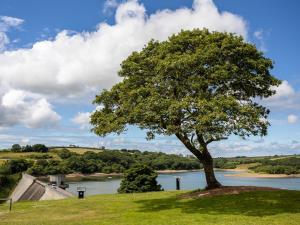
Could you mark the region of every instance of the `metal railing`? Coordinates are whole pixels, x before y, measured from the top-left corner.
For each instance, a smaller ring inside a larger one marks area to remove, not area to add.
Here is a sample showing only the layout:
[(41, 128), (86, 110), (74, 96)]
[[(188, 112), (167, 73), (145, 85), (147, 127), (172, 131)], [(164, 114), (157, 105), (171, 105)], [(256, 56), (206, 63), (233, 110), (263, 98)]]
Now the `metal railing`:
[(9, 203), (9, 211), (13, 210), (12, 209), (12, 198), (0, 198), (0, 201), (4, 201)]

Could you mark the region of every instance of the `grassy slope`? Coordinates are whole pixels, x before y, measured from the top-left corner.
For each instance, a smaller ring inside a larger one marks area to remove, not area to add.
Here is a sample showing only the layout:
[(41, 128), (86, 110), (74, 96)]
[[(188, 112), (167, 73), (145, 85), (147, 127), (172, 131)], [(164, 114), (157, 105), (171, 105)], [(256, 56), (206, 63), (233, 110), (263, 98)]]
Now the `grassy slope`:
[[(7, 159), (12, 159), (27, 158), (31, 155), (43, 155), (46, 153), (30, 152), (1, 152), (0, 150), (0, 160)], [(56, 153), (52, 153), (50, 152), (46, 154), (51, 155), (53, 156), (53, 159), (57, 159), (59, 158)]]
[(4, 164), (6, 161), (5, 159), (0, 159), (0, 166)]
[(81, 200), (75, 198), (64, 200), (55, 201), (27, 202), (18, 203), (14, 204), (12, 212), (8, 212), (7, 205), (0, 206), (0, 224), (12, 224), (16, 225), (20, 224), (24, 225), (28, 224), (32, 225), (41, 224), (78, 224), (82, 225), (86, 224), (125, 225), (135, 225), (139, 224), (148, 225), (183, 225), (187, 224), (192, 225), (218, 224), (229, 225), (241, 224), (254, 225), (296, 225), (300, 224), (300, 192), (294, 191), (280, 191), (260, 192), (244, 193), (237, 195), (233, 195), (209, 197), (198, 199), (179, 199), (177, 196), (179, 192), (171, 192), (149, 193), (140, 194), (104, 195), (94, 196)]
[(249, 170), (250, 167), (254, 167), (255, 166), (260, 165), (260, 163), (250, 163), (246, 164), (242, 164), (236, 166), (238, 167), (235, 169), (240, 170)]
[[(12, 159), (27, 158), (31, 155), (42, 155), (46, 153), (28, 152), (13, 152), (1, 151), (0, 149), (0, 166), (4, 161), (6, 159)], [(79, 148), (66, 148), (72, 152), (75, 152), (79, 154), (83, 154), (88, 151), (91, 151), (97, 153), (102, 151), (102, 150), (87, 148), (83, 148), (77, 147)], [(55, 148), (51, 148), (49, 152), (46, 154), (51, 155), (52, 155), (53, 159), (60, 159), (56, 151), (62, 150), (64, 148), (60, 148), (59, 147)]]
[[(78, 147), (67, 147), (65, 148), (72, 152), (78, 153), (79, 154), (83, 154), (88, 151), (91, 151), (96, 153), (101, 152), (104, 150), (90, 148)], [(58, 148), (52, 148), (51, 147), (50, 152), (53, 151), (58, 151), (64, 149), (62, 148), (56, 147)]]

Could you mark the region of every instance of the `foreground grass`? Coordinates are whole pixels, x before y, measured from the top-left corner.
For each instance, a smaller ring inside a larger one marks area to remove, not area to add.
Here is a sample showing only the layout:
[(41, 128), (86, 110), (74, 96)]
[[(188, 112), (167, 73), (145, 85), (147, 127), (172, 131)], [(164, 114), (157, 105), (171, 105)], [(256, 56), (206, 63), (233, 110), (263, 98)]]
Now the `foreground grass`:
[(296, 225), (300, 224), (300, 192), (296, 191), (263, 191), (230, 195), (200, 198), (196, 199), (182, 199), (177, 196), (182, 192), (174, 192), (160, 192), (154, 193), (132, 194), (99, 195), (80, 200), (74, 198), (70, 199), (57, 201), (25, 202), (14, 204), (12, 212), (8, 212), (7, 205), (0, 205), (0, 224), (28, 225), (45, 224), (78, 224), (82, 225), (86, 224), (121, 225), (135, 225), (139, 224), (148, 225), (170, 225), (168, 224), (183, 225), (187, 224), (192, 225), (206, 225), (210, 224), (227, 225), (245, 224), (250, 225)]

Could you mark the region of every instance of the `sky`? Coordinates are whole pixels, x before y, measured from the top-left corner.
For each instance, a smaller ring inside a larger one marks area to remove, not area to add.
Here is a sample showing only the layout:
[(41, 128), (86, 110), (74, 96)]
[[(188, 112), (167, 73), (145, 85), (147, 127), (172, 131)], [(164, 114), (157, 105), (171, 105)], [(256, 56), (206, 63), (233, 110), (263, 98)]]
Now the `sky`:
[(300, 2), (296, 0), (259, 1), (209, 0), (127, 0), (75, 0), (71, 1), (53, 0), (49, 1), (29, 0), (25, 1), (13, 0), (0, 0), (0, 148), (9, 148), (13, 143), (28, 144), (42, 143), (51, 146), (76, 144), (74, 145), (112, 148), (117, 149), (123, 148), (188, 154), (188, 150), (173, 136), (158, 136), (155, 140), (147, 141), (144, 132), (133, 126), (128, 127), (128, 131), (120, 136), (112, 134), (102, 139), (90, 132), (89, 115), (95, 108), (92, 102), (95, 95), (101, 92), (104, 88), (108, 89), (121, 80), (117, 75), (121, 63), (131, 52), (140, 50), (150, 39), (165, 40), (172, 34), (177, 33), (182, 29), (205, 28), (211, 30), (231, 32), (243, 36), (246, 41), (255, 44), (265, 55), (273, 60), (275, 66), (271, 73), (284, 82), (276, 88), (277, 94), (261, 102), (271, 110), (269, 118), (271, 124), (267, 137), (251, 137), (245, 140), (232, 135), (228, 140), (210, 144), (209, 148), (214, 156), (240, 156), (294, 154), (300, 154), (300, 66), (299, 57), (300, 47), (299, 43), (300, 37)]

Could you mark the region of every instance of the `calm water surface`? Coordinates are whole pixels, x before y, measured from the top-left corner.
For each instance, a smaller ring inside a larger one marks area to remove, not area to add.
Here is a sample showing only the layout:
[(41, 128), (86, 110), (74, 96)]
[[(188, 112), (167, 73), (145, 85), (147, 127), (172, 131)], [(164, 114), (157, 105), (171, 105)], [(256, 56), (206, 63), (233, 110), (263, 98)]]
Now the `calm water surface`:
[[(220, 171), (216, 171), (216, 175), (218, 180), (224, 185), (237, 186), (241, 185), (262, 186), (281, 188), (293, 190), (300, 190), (300, 178), (265, 178), (233, 177), (225, 176), (223, 175), (237, 173), (239, 172)], [(176, 190), (175, 181), (175, 177), (181, 177), (181, 190), (191, 190), (205, 187), (205, 174), (201, 171), (196, 172), (188, 172), (172, 174), (160, 174), (157, 179), (158, 183), (162, 185), (165, 190)], [(108, 194), (117, 193), (117, 190), (120, 184), (121, 178), (114, 179), (116, 178), (108, 179), (109, 178), (99, 181), (92, 181), (70, 182), (69, 185), (69, 191), (77, 195), (77, 187), (86, 187), (86, 195), (104, 194)]]

